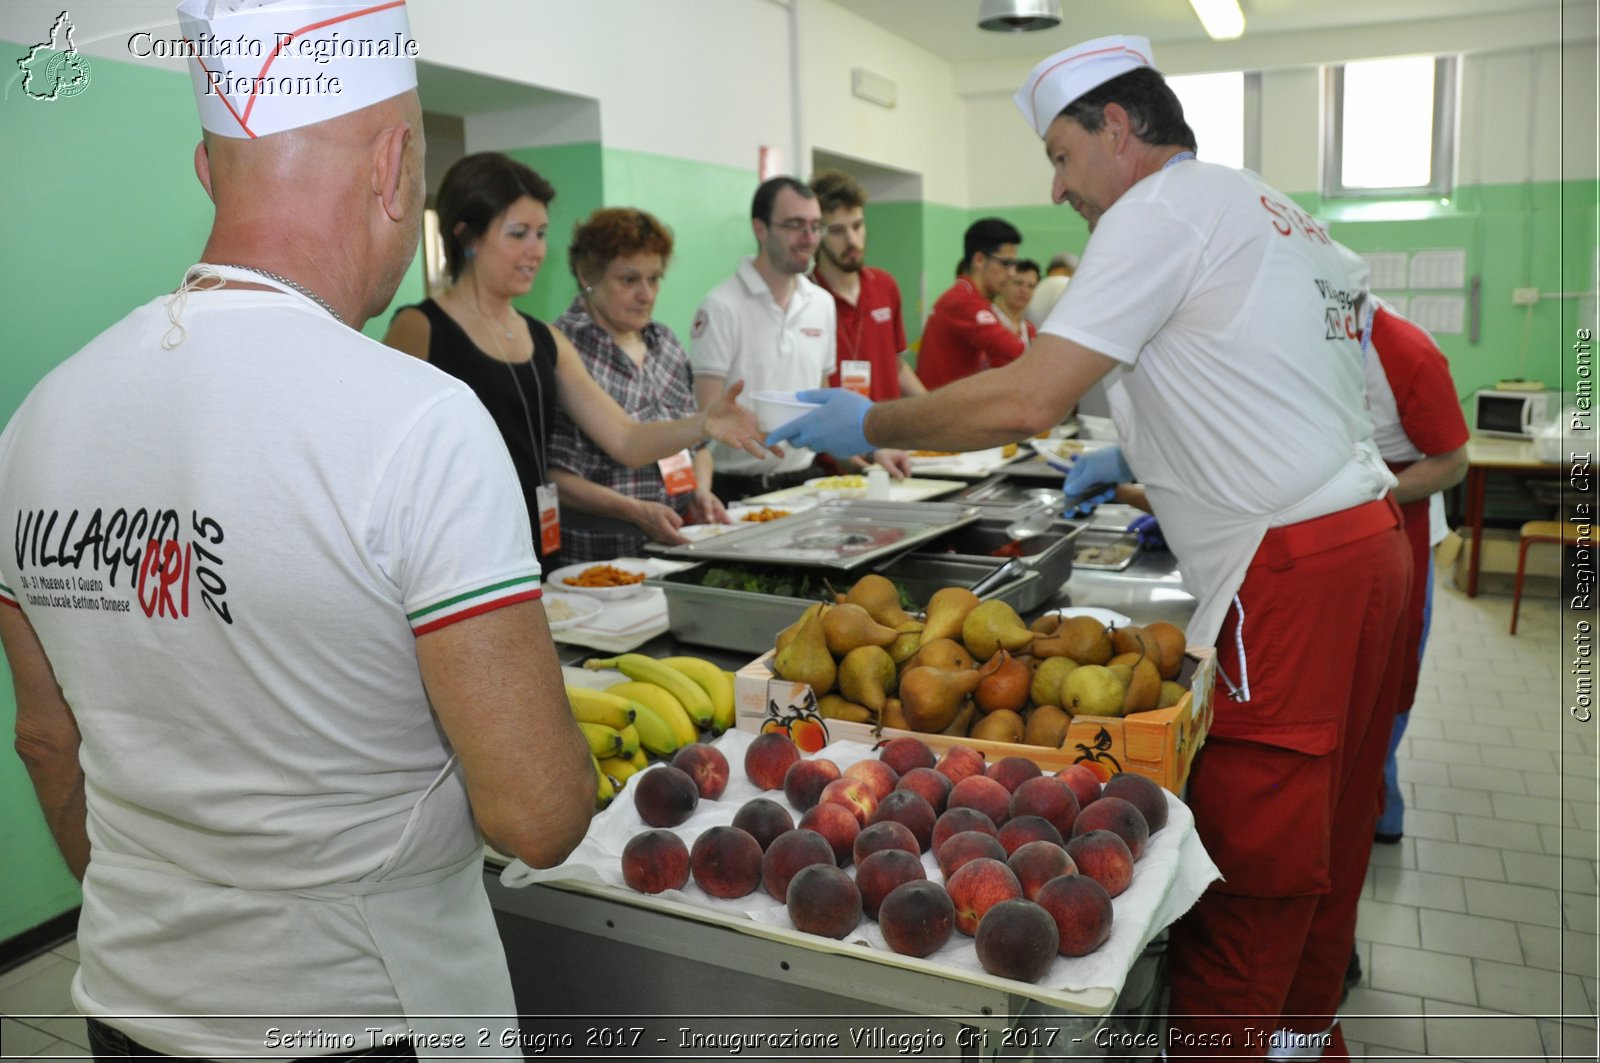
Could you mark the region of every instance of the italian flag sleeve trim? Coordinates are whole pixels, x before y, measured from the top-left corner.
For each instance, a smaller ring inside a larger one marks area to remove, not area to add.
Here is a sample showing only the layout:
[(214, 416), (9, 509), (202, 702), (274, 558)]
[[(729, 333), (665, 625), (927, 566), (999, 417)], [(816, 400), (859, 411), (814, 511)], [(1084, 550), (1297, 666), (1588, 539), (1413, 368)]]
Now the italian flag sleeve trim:
[(20, 609), (20, 604), (14, 591), (7, 585), (3, 582), (0, 582), (0, 605), (8, 606)]
[(533, 574), (505, 580), (461, 593), (411, 612), (407, 615), (415, 636), (419, 636), (460, 621), (520, 602), (541, 598), (540, 575)]

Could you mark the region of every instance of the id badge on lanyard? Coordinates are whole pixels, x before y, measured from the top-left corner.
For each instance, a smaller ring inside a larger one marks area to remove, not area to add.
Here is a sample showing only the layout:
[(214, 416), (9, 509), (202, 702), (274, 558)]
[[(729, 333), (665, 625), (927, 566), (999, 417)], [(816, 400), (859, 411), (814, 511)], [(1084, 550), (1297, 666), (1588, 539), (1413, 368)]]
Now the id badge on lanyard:
[(666, 492), (670, 496), (677, 496), (693, 492), (697, 485), (692, 458), (688, 450), (684, 449), (657, 462)]
[(844, 389), (870, 398), (872, 370), (871, 362), (864, 360), (844, 360), (839, 363), (840, 386)]
[(538, 516), (540, 549), (541, 555), (552, 555), (560, 550), (561, 543), (558, 492), (557, 485), (552, 482), (537, 486), (535, 490), (536, 509)]

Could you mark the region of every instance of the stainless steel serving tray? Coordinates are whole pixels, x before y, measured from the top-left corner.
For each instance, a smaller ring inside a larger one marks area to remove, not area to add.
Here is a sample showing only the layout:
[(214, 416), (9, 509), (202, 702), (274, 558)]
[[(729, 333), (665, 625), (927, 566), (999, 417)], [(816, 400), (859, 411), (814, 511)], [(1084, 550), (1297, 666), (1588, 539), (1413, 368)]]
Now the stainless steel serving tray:
[[(1020, 613), (1027, 613), (1049, 601), (1071, 576), (1077, 539), (1089, 530), (1087, 525), (1056, 520), (1048, 531), (1017, 541), (1014, 548), (1022, 563), (1040, 574), (1037, 583), (1024, 587), (1013, 603)], [(1006, 531), (1009, 521), (1005, 516), (987, 516), (975, 524), (949, 533), (907, 556), (966, 562), (988, 561), (1010, 555), (995, 552), (1004, 549), (1010, 550), (1013, 541)]]
[(982, 512), (977, 506), (944, 502), (902, 503), (850, 499), (825, 502), (793, 515), (666, 550), (666, 556), (686, 560), (715, 560), (754, 563), (802, 565), (849, 571), (886, 559), (977, 520)]
[(1088, 524), (1074, 542), (1074, 555), (1072, 563), (1075, 568), (1108, 571), (1122, 571), (1131, 566), (1142, 550), (1137, 535), (1119, 526)]

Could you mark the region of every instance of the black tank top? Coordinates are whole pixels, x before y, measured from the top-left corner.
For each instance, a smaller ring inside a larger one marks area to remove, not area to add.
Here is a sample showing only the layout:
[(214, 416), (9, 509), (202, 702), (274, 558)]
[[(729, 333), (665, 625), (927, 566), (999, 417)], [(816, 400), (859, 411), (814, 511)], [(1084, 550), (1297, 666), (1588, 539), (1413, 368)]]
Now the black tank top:
[[(556, 361), (558, 348), (548, 325), (519, 312), (533, 340), (533, 353), (529, 362), (508, 363), (486, 354), (442, 307), (430, 298), (415, 307), (430, 320), (429, 362), (467, 384), (476, 394), (499, 428), (519, 477), (529, 515), (535, 551), (539, 552), (539, 528), (535, 489), (549, 480), (549, 440), (557, 408)], [(549, 571), (557, 559), (539, 554), (545, 570)]]

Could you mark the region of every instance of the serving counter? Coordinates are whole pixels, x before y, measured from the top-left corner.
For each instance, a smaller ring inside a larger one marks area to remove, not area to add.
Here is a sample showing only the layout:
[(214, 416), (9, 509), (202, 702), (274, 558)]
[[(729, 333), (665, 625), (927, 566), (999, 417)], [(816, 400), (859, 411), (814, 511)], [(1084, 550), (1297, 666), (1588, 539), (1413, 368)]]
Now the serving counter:
[[(1150, 1058), (1158, 1055), (1165, 933), (1133, 952), (1119, 990), (1052, 992), (949, 966), (865, 952), (867, 946), (814, 940), (749, 919), (714, 919), (577, 876), (511, 888), (501, 882), (500, 867), (491, 862), (484, 877), (504, 940), (529, 1058), (855, 1058), (1044, 1059), (1084, 1057)], [(1170, 553), (1144, 552), (1124, 571), (1077, 570), (1040, 609), (1093, 606), (1115, 611), (1140, 624), (1163, 619), (1183, 626), (1193, 613), (1194, 599), (1183, 590)], [(690, 652), (733, 670), (748, 662), (750, 654), (679, 644), (669, 633), (648, 641), (638, 651), (655, 657)], [(563, 664), (578, 665), (593, 653), (585, 647), (560, 645)]]

